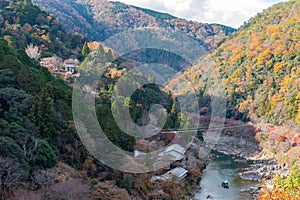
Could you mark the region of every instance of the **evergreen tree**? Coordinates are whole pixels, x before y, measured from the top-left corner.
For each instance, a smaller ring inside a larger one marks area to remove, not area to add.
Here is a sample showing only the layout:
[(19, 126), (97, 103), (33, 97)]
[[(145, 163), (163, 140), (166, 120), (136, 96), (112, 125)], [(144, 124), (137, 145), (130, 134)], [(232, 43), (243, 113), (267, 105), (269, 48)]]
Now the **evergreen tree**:
[(42, 138), (46, 138), (51, 144), (52, 138), (52, 136), (55, 131), (54, 120), (55, 122), (54, 104), (52, 87), (48, 84), (35, 98), (33, 102), (33, 104), (30, 111), (29, 117), (33, 123), (34, 123), (38, 126), (40, 134)]
[(82, 49), (81, 53), (84, 59), (90, 52), (90, 50), (88, 46), (87, 42), (85, 42)]

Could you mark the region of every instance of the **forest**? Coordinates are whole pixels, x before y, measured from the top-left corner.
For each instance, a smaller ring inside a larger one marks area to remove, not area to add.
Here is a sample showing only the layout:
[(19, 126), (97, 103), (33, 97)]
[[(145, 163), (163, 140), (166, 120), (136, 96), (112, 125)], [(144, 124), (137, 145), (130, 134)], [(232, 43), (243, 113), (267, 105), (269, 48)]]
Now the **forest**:
[[(299, 118), (300, 88), (299, 80), (300, 72), (299, 29), (300, 31), (299, 1), (289, 1), (289, 2), (277, 4), (268, 9), (249, 20), (247, 24), (243, 26), (236, 32), (232, 34), (214, 51), (204, 58), (196, 65), (183, 72), (183, 75), (193, 82), (195, 90), (202, 94), (205, 90), (214, 80), (221, 79), (226, 92), (228, 102), (227, 117), (247, 121), (251, 120), (255, 122), (263, 121), (272, 123), (276, 125), (281, 125), (300, 126)], [(212, 77), (208, 78), (201, 69), (204, 66), (214, 68)]]

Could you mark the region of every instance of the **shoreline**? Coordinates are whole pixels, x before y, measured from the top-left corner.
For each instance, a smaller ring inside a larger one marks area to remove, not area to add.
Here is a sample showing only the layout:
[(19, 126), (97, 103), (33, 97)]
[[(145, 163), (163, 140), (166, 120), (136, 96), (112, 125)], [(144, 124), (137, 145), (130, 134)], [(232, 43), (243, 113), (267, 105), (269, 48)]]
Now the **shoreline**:
[[(247, 163), (251, 166), (245, 168), (245, 171), (238, 174), (241, 179), (245, 180), (254, 181), (258, 181), (261, 186), (262, 180), (266, 184), (268, 188), (271, 188), (271, 183), (275, 174), (283, 175), (287, 176), (290, 172), (290, 167), (287, 163), (278, 161), (274, 155), (266, 153), (268, 150), (265, 144), (257, 139), (257, 135), (263, 134), (267, 134), (269, 130), (261, 129), (261, 124), (255, 125), (251, 123), (245, 123), (244, 122), (245, 126), (238, 128), (231, 128), (223, 130), (222, 134), (215, 140), (204, 134), (204, 141), (208, 141), (206, 144), (208, 146), (213, 150), (223, 154), (232, 156), (233, 162), (240, 163)], [(261, 191), (261, 187), (255, 187), (257, 188), (252, 188), (250, 192), (253, 194), (253, 198), (256, 199)], [(215, 145), (208, 142), (211, 141), (217, 141)], [(237, 123), (236, 121), (232, 122), (233, 121), (227, 120), (231, 123)]]

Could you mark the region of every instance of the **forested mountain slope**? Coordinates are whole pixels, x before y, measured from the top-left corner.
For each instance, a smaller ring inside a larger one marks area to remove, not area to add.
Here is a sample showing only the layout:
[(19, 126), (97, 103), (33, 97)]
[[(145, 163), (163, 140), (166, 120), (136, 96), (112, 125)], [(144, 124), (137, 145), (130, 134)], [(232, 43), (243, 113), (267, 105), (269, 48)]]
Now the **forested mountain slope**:
[(55, 77), (49, 72), (47, 68), (41, 66), (36, 60), (29, 58), (25, 52), (26, 46), (31, 43), (39, 47), (43, 56), (51, 55), (55, 54), (67, 58), (70, 56), (76, 56), (80, 53), (84, 40), (82, 36), (67, 33), (63, 27), (53, 18), (32, 4), (30, 1), (25, 0), (23, 1), (0, 1), (1, 8), (0, 15), (0, 109), (0, 199), (7, 199), (12, 196), (12, 191), (19, 186), (30, 182), (30, 187), (35, 189), (51, 179), (49, 178), (43, 180), (40, 175), (41, 171), (53, 167), (60, 161), (65, 162), (75, 167), (84, 162), (87, 154), (76, 134), (72, 119), (72, 110), (71, 105), (72, 89), (61, 79)]
[(189, 21), (177, 18), (168, 14), (161, 13), (146, 9), (136, 7), (117, 2), (110, 2), (106, 0), (80, 0), (74, 1), (68, 0), (64, 1), (54, 0), (33, 0), (34, 3), (55, 16), (63, 24), (64, 24), (69, 31), (82, 33), (91, 40), (95, 40), (102, 41), (117, 33), (135, 28), (148, 27), (162, 27), (169, 28), (183, 32), (195, 39), (208, 51), (214, 49), (220, 41), (226, 37), (230, 33), (234, 31), (234, 29), (226, 26), (213, 24), (207, 24)]
[(16, 48), (24, 49), (31, 43), (38, 46), (43, 56), (47, 56), (55, 54), (60, 57), (67, 58), (72, 55), (79, 56), (84, 42), (84, 37), (79, 34), (69, 34), (65, 29), (57, 20), (45, 12), (41, 11), (39, 7), (33, 5), (31, 1), (21, 0), (16, 0), (12, 1), (0, 0), (0, 36), (6, 40), (11, 47)]
[(275, 5), (259, 14), (250, 20), (251, 21), (233, 34), (213, 52), (203, 59), (195, 66), (185, 71), (184, 76), (188, 77), (193, 83), (197, 91), (203, 92), (208, 85), (207, 80), (203, 80), (202, 68), (214, 67), (214, 70), (211, 75), (212, 80), (221, 79), (226, 91), (226, 95), (228, 103), (227, 117), (234, 117), (238, 119), (249, 120), (260, 120), (280, 125), (300, 125), (300, 19), (300, 0), (294, 0)]

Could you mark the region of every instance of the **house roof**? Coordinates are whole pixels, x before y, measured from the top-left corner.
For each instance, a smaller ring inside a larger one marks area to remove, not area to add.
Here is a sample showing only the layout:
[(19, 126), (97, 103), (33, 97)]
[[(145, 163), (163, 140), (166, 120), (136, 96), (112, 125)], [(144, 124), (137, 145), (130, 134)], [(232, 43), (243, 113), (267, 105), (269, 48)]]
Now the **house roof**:
[(177, 167), (160, 176), (153, 176), (151, 179), (151, 181), (163, 180), (163, 181), (167, 180), (171, 180), (175, 178), (179, 179), (180, 180), (181, 180), (186, 177), (188, 171), (185, 169), (181, 167)]
[(65, 66), (69, 68), (75, 68), (76, 66), (75, 67), (74, 63), (66, 63)]
[(185, 157), (183, 155), (175, 151), (171, 151), (166, 154), (164, 155), (167, 157), (172, 157), (171, 161), (172, 160), (176, 160), (175, 161), (181, 160)]
[(185, 169), (181, 167), (177, 167), (173, 169), (166, 173), (167, 174), (172, 174), (180, 178), (184, 177), (187, 173), (188, 171)]
[(175, 161), (182, 160), (184, 158), (185, 150), (183, 147), (178, 144), (174, 144), (170, 146), (166, 148), (167, 149), (163, 152), (159, 153), (159, 159), (158, 159), (160, 162), (165, 161)]
[(184, 154), (185, 153), (185, 149), (181, 146), (178, 144), (174, 144), (166, 148), (165, 152), (167, 153), (173, 151), (175, 151), (181, 154)]

